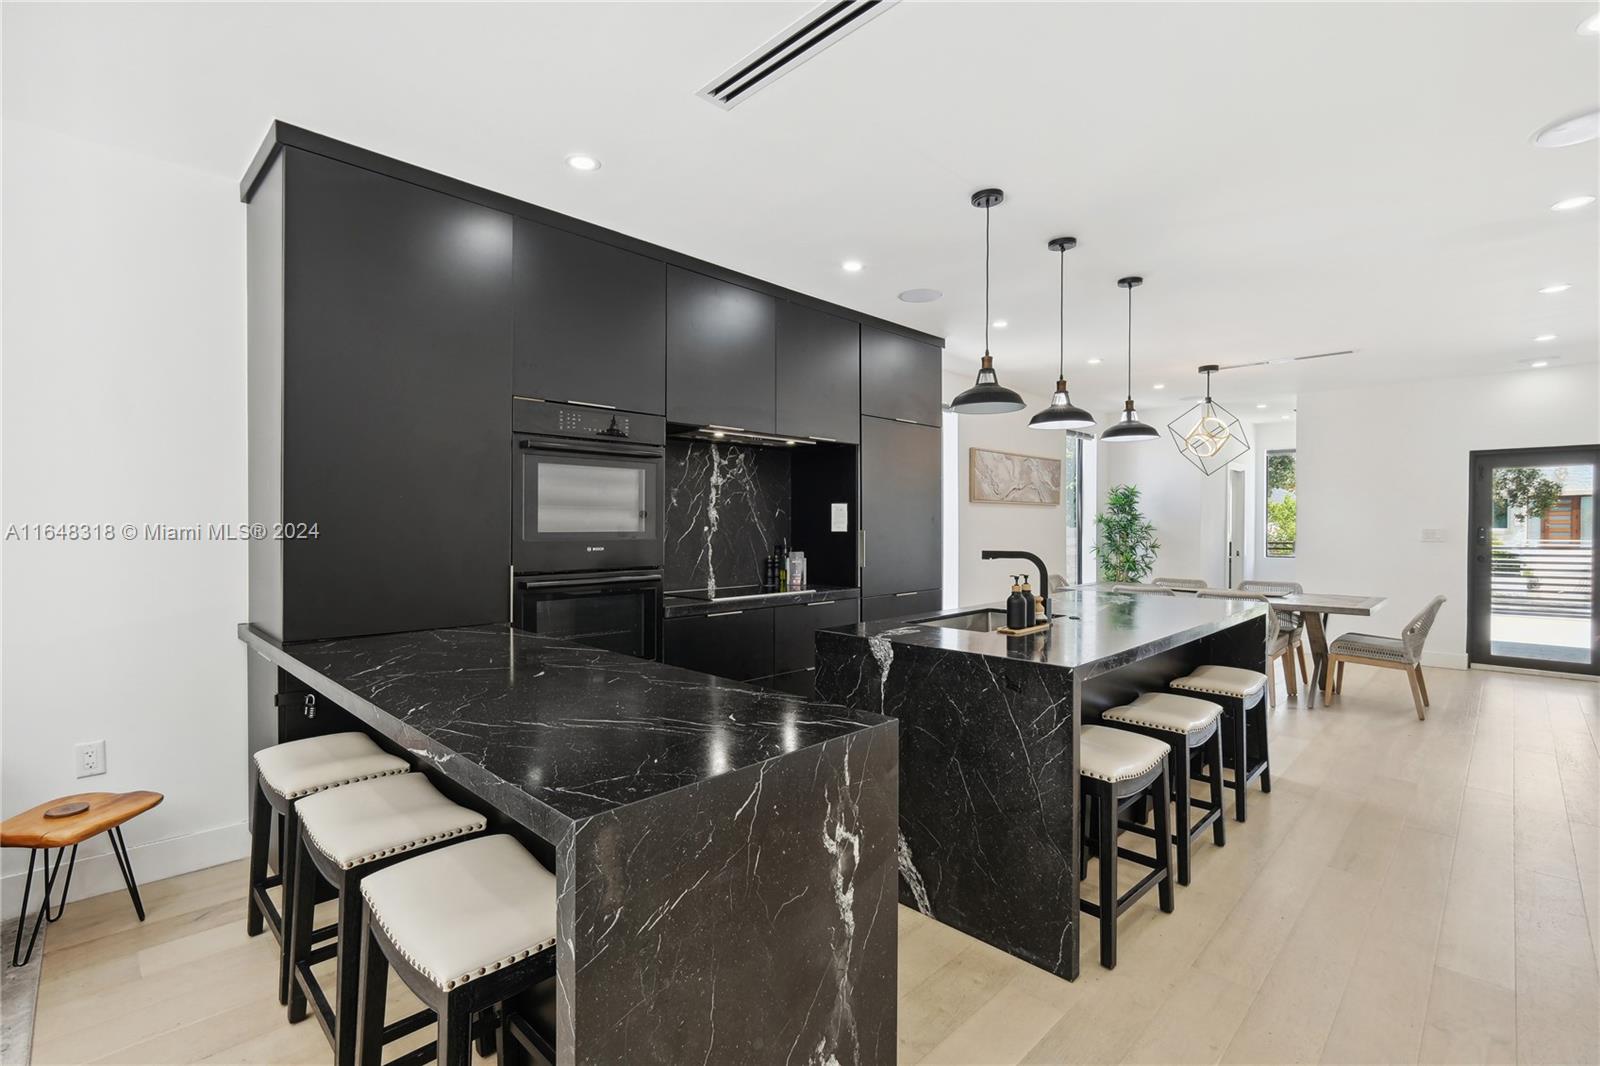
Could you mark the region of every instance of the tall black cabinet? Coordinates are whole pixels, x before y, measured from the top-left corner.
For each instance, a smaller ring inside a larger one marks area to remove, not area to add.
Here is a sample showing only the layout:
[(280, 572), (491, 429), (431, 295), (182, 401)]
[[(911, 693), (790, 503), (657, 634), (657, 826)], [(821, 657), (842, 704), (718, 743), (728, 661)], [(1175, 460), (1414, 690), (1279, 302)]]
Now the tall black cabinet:
[(863, 599), (938, 589), (941, 583), (941, 503), (940, 432), (938, 428), (868, 416), (862, 418), (861, 473), (861, 522), (863, 534), (862, 593)]

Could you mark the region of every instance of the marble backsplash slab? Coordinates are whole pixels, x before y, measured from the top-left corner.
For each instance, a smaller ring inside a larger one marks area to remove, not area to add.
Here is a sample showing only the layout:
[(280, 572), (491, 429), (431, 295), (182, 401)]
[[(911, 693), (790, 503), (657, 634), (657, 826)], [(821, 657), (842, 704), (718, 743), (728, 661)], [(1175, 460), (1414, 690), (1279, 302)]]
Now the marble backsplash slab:
[(760, 585), (764, 560), (779, 542), (790, 538), (791, 458), (787, 449), (715, 442), (672, 440), (666, 446), (667, 508), (664, 583), (668, 592)]

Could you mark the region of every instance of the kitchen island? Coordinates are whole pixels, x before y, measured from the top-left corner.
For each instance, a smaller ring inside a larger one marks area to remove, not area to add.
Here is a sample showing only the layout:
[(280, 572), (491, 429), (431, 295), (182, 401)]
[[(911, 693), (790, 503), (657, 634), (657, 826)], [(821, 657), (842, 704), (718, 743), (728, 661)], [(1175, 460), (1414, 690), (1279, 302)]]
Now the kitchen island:
[(1081, 725), (1206, 663), (1265, 670), (1266, 611), (1259, 601), (1085, 591), (1055, 593), (1049, 630), (1015, 638), (994, 631), (1006, 618), (997, 607), (967, 608), (823, 630), (817, 634), (817, 693), (819, 698), (899, 720), (901, 782), (897, 850), (901, 902), (1060, 976), (1076, 978), (1079, 965), (1078, 744)]
[[(247, 623), (238, 632), (253, 653), (413, 760), (447, 789), (490, 814), (491, 831), (511, 831), (554, 866), (558, 885), (555, 1023), (560, 1064), (893, 1062), (896, 1049), (896, 893), (897, 723), (876, 714), (833, 707), (501, 626), (470, 627), (284, 645)], [(324, 714), (325, 732), (349, 719)]]

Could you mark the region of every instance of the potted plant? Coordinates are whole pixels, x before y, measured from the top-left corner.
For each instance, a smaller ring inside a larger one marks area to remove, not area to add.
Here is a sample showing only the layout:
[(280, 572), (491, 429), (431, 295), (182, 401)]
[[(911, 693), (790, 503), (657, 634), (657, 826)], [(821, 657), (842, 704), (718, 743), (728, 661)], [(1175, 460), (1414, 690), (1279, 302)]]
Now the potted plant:
[(1133, 485), (1116, 485), (1109, 490), (1104, 510), (1095, 517), (1100, 541), (1095, 549), (1101, 581), (1109, 582), (1141, 582), (1152, 573), (1159, 544), (1154, 526), (1139, 510), (1139, 488)]

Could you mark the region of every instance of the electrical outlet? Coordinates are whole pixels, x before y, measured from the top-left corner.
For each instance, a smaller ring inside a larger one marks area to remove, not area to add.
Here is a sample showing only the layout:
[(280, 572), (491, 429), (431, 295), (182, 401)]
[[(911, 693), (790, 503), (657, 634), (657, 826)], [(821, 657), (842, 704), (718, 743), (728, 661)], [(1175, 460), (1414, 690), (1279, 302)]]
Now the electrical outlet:
[(75, 746), (76, 768), (76, 777), (81, 778), (106, 774), (106, 744), (104, 740), (99, 740)]

